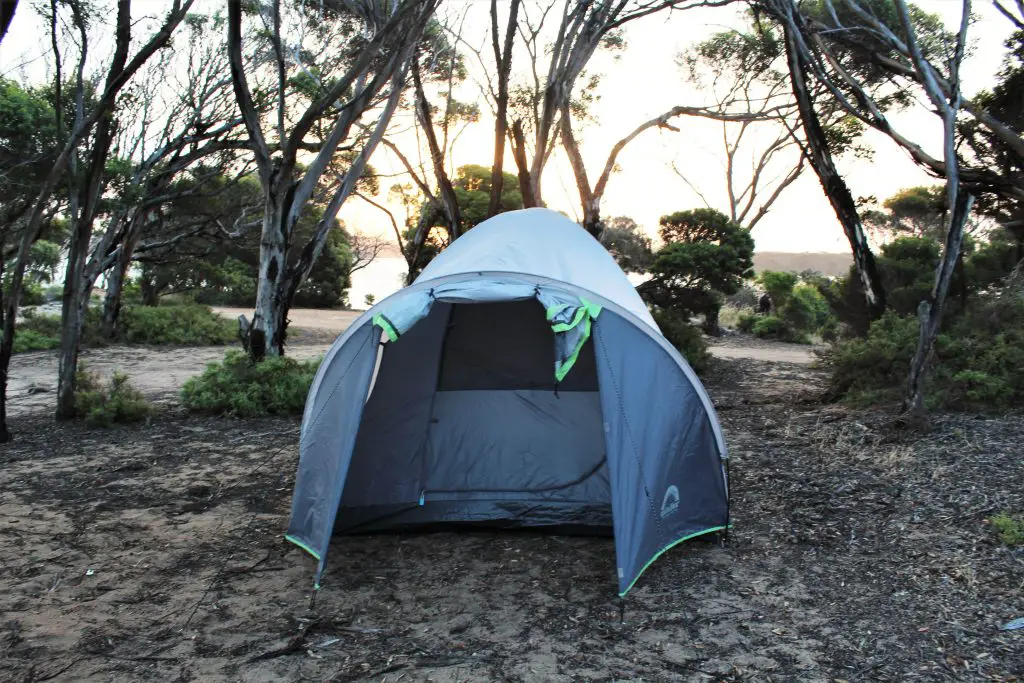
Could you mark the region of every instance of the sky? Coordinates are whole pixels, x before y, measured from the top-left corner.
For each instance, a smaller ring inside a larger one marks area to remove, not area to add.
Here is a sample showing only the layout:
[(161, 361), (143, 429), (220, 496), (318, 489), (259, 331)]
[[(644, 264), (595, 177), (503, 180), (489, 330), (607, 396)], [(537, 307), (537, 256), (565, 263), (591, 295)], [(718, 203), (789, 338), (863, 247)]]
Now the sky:
[[(593, 183), (612, 145), (638, 125), (677, 105), (711, 104), (710, 94), (687, 81), (675, 62), (676, 55), (713, 32), (741, 25), (735, 10), (719, 8), (660, 14), (627, 25), (625, 50), (613, 58), (605, 55), (593, 60), (590, 70), (602, 75), (597, 91), (600, 99), (590, 110), (595, 120), (578, 134)], [(673, 164), (715, 209), (727, 210), (721, 123), (683, 117), (674, 121), (680, 132), (651, 129), (630, 144), (618, 158), (619, 172), (612, 176), (602, 207), (604, 216), (630, 216), (654, 237), (659, 216), (670, 212), (704, 206), (702, 198), (671, 170)], [(848, 245), (814, 174), (809, 169), (784, 194), (753, 231), (757, 251), (816, 252), (847, 252)], [(875, 151), (871, 160), (841, 158), (839, 165), (855, 196), (873, 195), (881, 199), (906, 186), (935, 183), (884, 135), (868, 132), (863, 141)], [(964, 66), (963, 81), (967, 95), (990, 86), (1003, 57), (1003, 43), (1012, 27), (987, 1), (975, 1), (976, 24), (971, 29), (973, 52)], [(24, 0), (0, 49), (0, 74), (41, 73), (35, 57), (45, 51), (46, 28)], [(453, 166), (469, 163), (491, 164), (494, 120), (482, 103), (480, 121), (466, 128), (454, 147)], [(575, 217), (579, 214), (578, 197), (570, 168), (562, 157), (555, 157), (545, 175), (544, 194), (547, 205)], [(941, 122), (923, 106), (892, 116), (893, 124), (937, 156), (941, 147)], [(391, 238), (392, 230), (385, 214), (354, 197), (343, 208), (339, 216), (351, 230)], [(450, 14), (466, 12), (463, 36), (487, 39), (489, 0), (447, 0), (445, 7)], [(919, 6), (942, 17), (951, 28), (959, 24), (960, 0), (919, 0)], [(380, 174), (390, 175), (402, 171), (396, 160), (382, 147), (371, 161)], [(477, 97), (481, 71), (470, 58), (470, 79), (457, 91), (462, 98)], [(411, 134), (398, 132), (394, 137), (396, 143), (416, 154)], [(408, 178), (382, 178), (380, 201), (387, 201), (387, 188)], [(136, 0), (136, 5), (154, 13), (165, 3), (157, 0)], [(513, 60), (513, 77), (524, 75), (525, 62)], [(514, 171), (510, 154), (506, 153), (506, 171)], [(395, 129), (403, 128), (400, 117)]]

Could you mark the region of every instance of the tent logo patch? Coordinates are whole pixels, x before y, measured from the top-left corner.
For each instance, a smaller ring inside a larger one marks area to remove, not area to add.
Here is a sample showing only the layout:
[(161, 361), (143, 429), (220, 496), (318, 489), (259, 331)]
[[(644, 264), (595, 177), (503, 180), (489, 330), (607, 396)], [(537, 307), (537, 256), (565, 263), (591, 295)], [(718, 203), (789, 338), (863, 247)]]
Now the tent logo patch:
[(680, 499), (680, 495), (678, 489), (675, 485), (670, 485), (665, 492), (662, 503), (660, 515), (663, 519), (669, 515), (674, 513), (678, 510)]

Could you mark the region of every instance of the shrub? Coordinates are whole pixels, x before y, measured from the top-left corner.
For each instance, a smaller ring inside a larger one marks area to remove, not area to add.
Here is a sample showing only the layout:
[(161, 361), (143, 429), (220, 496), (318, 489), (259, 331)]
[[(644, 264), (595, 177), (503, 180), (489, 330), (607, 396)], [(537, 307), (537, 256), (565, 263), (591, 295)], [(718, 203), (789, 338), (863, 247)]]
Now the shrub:
[(143, 395), (129, 383), (128, 375), (115, 371), (108, 384), (104, 385), (100, 377), (86, 369), (81, 363), (76, 378), (75, 410), (90, 426), (107, 427), (117, 423), (129, 423), (143, 421), (151, 415), (153, 410), (151, 405)]
[(285, 357), (270, 358), (255, 364), (241, 351), (229, 351), (222, 362), (210, 364), (202, 374), (187, 381), (182, 390), (182, 401), (189, 411), (245, 417), (254, 417), (268, 415), (302, 415), (310, 386), (320, 363), (320, 359), (301, 362)]
[(20, 353), (32, 351), (54, 349), (60, 345), (60, 339), (56, 336), (45, 335), (32, 329), (24, 329), (17, 332), (15, 336), (13, 347), (13, 353)]
[(797, 283), (798, 279), (797, 275), (791, 272), (769, 271), (764, 271), (758, 275), (758, 281), (768, 294), (776, 310), (778, 310), (785, 306)]
[(994, 529), (998, 532), (1000, 541), (1006, 545), (1011, 546), (1017, 546), (1024, 545), (1024, 516), (1018, 515), (1013, 515), (1004, 512), (993, 516), (990, 521)]
[(808, 285), (799, 285), (793, 289), (786, 303), (782, 308), (781, 313), (788, 323), (796, 330), (808, 333), (816, 333), (828, 323), (831, 317), (831, 311), (827, 301), (816, 288)]
[(775, 315), (757, 317), (751, 330), (756, 337), (794, 343), (810, 344), (810, 340), (807, 334), (795, 328), (791, 322), (783, 317)]
[(145, 306), (127, 306), (121, 313), (118, 324), (118, 337), (125, 342), (142, 344), (205, 345), (217, 345), (229, 343), (236, 338), (236, 326), (234, 322), (215, 313), (207, 306), (195, 304), (182, 304), (178, 305), (149, 307)]
[(46, 303), (46, 295), (42, 284), (37, 282), (25, 282), (23, 288), (20, 304), (23, 306), (36, 306)]
[(762, 316), (751, 314), (740, 315), (737, 325), (738, 330), (745, 333), (752, 333), (755, 325)]
[(665, 337), (686, 359), (695, 372), (701, 374), (707, 370), (710, 360), (710, 355), (700, 330), (689, 323), (684, 315), (668, 309), (655, 309), (652, 313), (655, 320)]
[[(960, 409), (1003, 409), (1024, 403), (1024, 300), (1000, 299), (984, 302), (963, 316), (953, 318), (936, 340), (933, 358), (935, 366), (926, 381), (926, 396), (929, 406)], [(918, 341), (919, 327), (916, 319), (888, 312), (871, 326), (866, 337), (847, 341), (834, 346), (825, 359), (832, 371), (831, 385), (834, 395), (858, 403), (874, 403), (898, 400), (904, 389), (907, 373)]]

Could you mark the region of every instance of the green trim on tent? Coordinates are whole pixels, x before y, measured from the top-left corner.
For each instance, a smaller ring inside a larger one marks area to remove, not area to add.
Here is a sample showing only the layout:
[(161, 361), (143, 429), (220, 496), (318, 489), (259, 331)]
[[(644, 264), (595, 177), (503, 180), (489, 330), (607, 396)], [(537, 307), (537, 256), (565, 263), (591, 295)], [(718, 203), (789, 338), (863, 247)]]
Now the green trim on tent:
[(576, 328), (582, 320), (583, 324), (582, 332), (570, 356), (563, 361), (556, 361), (555, 375), (556, 381), (561, 382), (570, 371), (577, 360), (582, 348), (591, 335), (592, 329), (592, 321), (597, 319), (601, 312), (602, 307), (589, 301), (584, 298), (580, 298), (581, 305), (577, 309), (573, 320), (569, 323), (561, 323), (552, 326), (552, 330), (556, 333), (569, 331)]
[(558, 382), (562, 381), (572, 368), (577, 360), (583, 346), (591, 334), (591, 322), (588, 318), (584, 324), (583, 331), (571, 355), (564, 361), (559, 361), (556, 365), (555, 377)]
[(664, 554), (676, 546), (684, 542), (699, 536), (731, 528), (732, 524), (718, 526), (710, 528), (687, 535), (674, 541), (657, 552), (641, 569), (630, 583), (625, 590), (619, 593), (619, 597), (625, 597), (627, 593), (631, 590), (639, 579), (648, 568)]
[(588, 310), (584, 306), (580, 306), (576, 310), (574, 317), (569, 323), (556, 323), (552, 325), (552, 331), (556, 333), (565, 332), (569, 331), (577, 327), (584, 318), (584, 317)]
[[(294, 544), (311, 555), (315, 559), (319, 562), (323, 561), (320, 554), (315, 551), (304, 542), (297, 538), (289, 534), (285, 534), (285, 539)], [(319, 588), (318, 584), (316, 587)]]
[(546, 309), (546, 318), (549, 322), (552, 321), (555, 316), (565, 309), (571, 306), (571, 304), (564, 303), (560, 303)]
[(373, 324), (381, 328), (387, 335), (390, 341), (393, 342), (397, 341), (399, 334), (383, 314), (376, 314), (372, 320)]

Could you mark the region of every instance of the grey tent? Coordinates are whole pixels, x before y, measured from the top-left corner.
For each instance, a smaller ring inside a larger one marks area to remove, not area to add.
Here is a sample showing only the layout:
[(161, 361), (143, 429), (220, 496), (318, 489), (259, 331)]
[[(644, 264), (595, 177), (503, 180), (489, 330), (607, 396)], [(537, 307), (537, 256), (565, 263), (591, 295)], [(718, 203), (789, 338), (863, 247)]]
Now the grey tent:
[(331, 535), (457, 523), (609, 529), (614, 533), (620, 595), (625, 595), (648, 565), (674, 544), (728, 527), (726, 448), (711, 402), (691, 368), (663, 336), (630, 282), (601, 244), (568, 218), (544, 208), (502, 213), (468, 232), (435, 258), (412, 285), (392, 295), (359, 317), (330, 348), (311, 386), (302, 423), (299, 464), (287, 538), (319, 560), (315, 583), (319, 587)]

